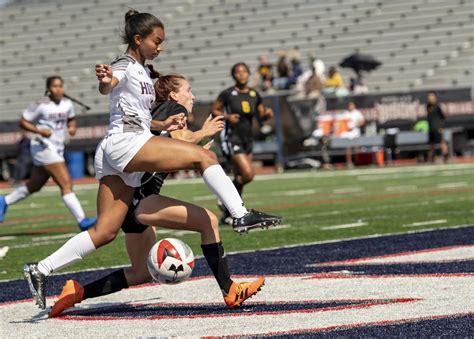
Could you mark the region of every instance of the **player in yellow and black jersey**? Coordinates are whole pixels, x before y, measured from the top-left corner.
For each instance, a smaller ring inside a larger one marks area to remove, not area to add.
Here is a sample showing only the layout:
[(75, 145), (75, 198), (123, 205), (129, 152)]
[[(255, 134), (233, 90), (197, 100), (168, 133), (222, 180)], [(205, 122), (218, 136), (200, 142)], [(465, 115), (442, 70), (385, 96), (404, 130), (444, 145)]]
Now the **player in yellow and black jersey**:
[[(233, 182), (241, 196), (244, 185), (252, 181), (254, 176), (254, 170), (252, 166), (252, 147), (253, 143), (252, 130), (252, 122), (254, 117), (258, 117), (261, 122), (274, 116), (272, 109), (264, 106), (261, 97), (257, 91), (247, 85), (249, 79), (250, 73), (248, 66), (244, 63), (237, 63), (231, 69), (231, 75), (235, 81), (235, 85), (221, 92), (212, 106), (211, 111), (214, 116), (223, 115), (226, 123), (225, 128), (220, 134), (221, 142), (220, 146), (223, 154), (233, 164), (234, 178)], [(221, 219), (221, 223), (228, 223), (232, 220), (222, 204), (218, 204), (224, 213)]]

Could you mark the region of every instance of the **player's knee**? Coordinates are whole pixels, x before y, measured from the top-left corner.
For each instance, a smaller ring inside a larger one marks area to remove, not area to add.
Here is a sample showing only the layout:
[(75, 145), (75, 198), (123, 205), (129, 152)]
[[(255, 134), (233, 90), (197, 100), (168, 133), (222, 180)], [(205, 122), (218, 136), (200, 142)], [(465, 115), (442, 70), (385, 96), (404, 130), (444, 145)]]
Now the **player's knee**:
[(105, 231), (97, 231), (96, 229), (97, 235), (97, 237), (100, 241), (102, 245), (103, 245), (107, 244), (111, 242), (116, 238), (118, 234), (118, 230), (116, 231), (111, 230)]
[(72, 182), (69, 180), (67, 180), (63, 182), (59, 184), (59, 185), (61, 192), (63, 195), (72, 192)]
[(213, 165), (218, 164), (218, 162), (216, 154), (213, 152), (208, 150), (202, 149), (202, 153), (200, 159), (201, 164), (200, 166), (202, 170), (207, 168)]
[(250, 170), (246, 171), (242, 171), (241, 174), (241, 179), (244, 184), (248, 183), (252, 181), (254, 177), (254, 172)]

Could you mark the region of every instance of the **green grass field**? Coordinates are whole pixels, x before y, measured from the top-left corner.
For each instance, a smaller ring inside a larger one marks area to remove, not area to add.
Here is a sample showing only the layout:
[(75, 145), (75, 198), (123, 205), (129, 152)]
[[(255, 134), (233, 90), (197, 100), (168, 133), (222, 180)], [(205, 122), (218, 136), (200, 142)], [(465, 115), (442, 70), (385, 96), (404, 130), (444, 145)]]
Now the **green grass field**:
[[(284, 216), (284, 224), (279, 228), (267, 231), (258, 231), (242, 236), (236, 234), (227, 226), (221, 227), (221, 236), (227, 252), (244, 251), (329, 240), (359, 237), (377, 234), (398, 233), (441, 227), (474, 224), (474, 164), (451, 164), (393, 168), (374, 168), (351, 170), (307, 172), (290, 172), (276, 175), (260, 176), (244, 190), (244, 199), (247, 206)], [(77, 226), (59, 196), (58, 187), (52, 186), (9, 208), (5, 222), (0, 225), (0, 247), (9, 246), (10, 250), (5, 258), (0, 261), (0, 280), (20, 278), (22, 263), (42, 259), (60, 246), (77, 231)], [(215, 199), (200, 180), (173, 181), (169, 179), (163, 190), (163, 194), (204, 206), (217, 213)], [(122, 231), (116, 240), (82, 261), (67, 269), (71, 271), (97, 267), (107, 267), (128, 264), (128, 259), (124, 244), (124, 239)], [(76, 186), (76, 192), (88, 215), (95, 215), (96, 185)], [(196, 255), (201, 255), (198, 234), (172, 231), (158, 228), (158, 238), (177, 237), (190, 244)], [(0, 190), (1, 195), (11, 190)]]

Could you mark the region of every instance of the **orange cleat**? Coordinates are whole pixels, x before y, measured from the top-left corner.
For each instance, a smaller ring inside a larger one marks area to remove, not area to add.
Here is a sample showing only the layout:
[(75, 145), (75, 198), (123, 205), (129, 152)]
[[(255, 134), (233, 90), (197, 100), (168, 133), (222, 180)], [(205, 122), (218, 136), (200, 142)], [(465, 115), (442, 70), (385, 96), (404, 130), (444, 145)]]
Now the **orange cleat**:
[(257, 293), (261, 288), (264, 284), (265, 278), (262, 277), (252, 282), (245, 282), (237, 283), (233, 282), (228, 293), (224, 295), (224, 300), (228, 308), (232, 309), (233, 308), (240, 307), (243, 302)]
[(64, 286), (60, 295), (52, 307), (49, 313), (49, 317), (51, 318), (59, 316), (63, 311), (74, 306), (76, 303), (80, 303), (82, 301), (83, 297), (84, 290), (82, 286), (77, 282), (73, 280), (68, 280)]

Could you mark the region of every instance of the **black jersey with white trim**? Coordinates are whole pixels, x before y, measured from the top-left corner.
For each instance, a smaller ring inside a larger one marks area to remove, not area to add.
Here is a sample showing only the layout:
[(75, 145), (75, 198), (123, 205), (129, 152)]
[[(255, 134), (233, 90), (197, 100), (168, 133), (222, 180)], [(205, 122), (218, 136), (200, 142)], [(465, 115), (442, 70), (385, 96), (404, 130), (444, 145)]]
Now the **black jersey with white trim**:
[(250, 87), (248, 92), (240, 92), (236, 87), (230, 87), (219, 93), (218, 100), (224, 104), (224, 109), (227, 114), (240, 114), (240, 121), (236, 124), (232, 125), (228, 122), (226, 122), (226, 131), (230, 128), (233, 130), (249, 133), (251, 132), (252, 122), (253, 117), (257, 112), (257, 107), (262, 103), (262, 99), (258, 92)]

